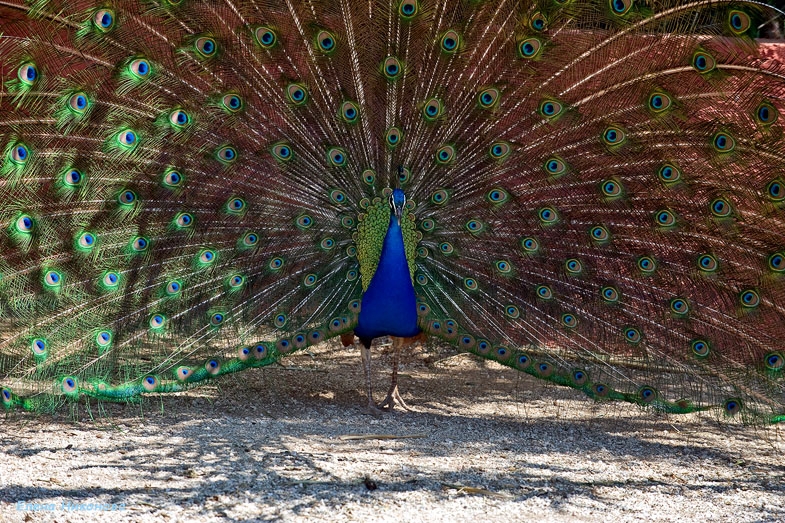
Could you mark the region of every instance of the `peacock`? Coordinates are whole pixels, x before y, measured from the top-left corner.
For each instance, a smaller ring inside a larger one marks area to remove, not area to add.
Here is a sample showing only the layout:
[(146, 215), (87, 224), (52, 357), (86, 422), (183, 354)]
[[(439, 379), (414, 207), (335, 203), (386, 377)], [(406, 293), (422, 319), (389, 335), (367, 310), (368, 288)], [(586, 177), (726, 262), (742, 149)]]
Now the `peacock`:
[[(5, 410), (50, 411), (76, 401), (138, 401), (146, 395), (181, 391), (241, 370), (269, 365), (294, 352), (335, 339), (361, 348), (370, 408), (375, 408), (370, 381), (371, 346), (389, 335), (397, 352), (416, 340), (446, 344), (600, 400), (627, 402), (669, 413), (710, 412), (722, 418), (757, 424), (785, 422), (785, 121), (785, 73), (780, 46), (758, 40), (761, 25), (783, 14), (758, 0), (5, 0), (0, 3), (0, 385)], [(400, 403), (395, 366), (385, 409)]]

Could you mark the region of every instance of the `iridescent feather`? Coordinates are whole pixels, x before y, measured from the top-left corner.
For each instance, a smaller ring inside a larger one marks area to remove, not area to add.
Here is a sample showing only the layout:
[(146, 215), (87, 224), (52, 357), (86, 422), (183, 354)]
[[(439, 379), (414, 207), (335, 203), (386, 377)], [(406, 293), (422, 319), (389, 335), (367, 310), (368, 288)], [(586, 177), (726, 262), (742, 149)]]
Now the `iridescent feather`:
[[(47, 410), (80, 398), (128, 402), (146, 394), (183, 390), (222, 375), (272, 363), (292, 352), (357, 330), (366, 345), (379, 336), (426, 333), (431, 343), (443, 342), (596, 398), (630, 402), (670, 412), (712, 411), (754, 424), (785, 421), (785, 151), (780, 113), (785, 103), (785, 74), (780, 46), (756, 41), (758, 23), (782, 14), (755, 1), (597, 0), (311, 0), (307, 2), (155, 0), (108, 1), (12, 0), (0, 3), (0, 154), (0, 384), (6, 409)], [(402, 298), (386, 300), (392, 289), (402, 289)]]

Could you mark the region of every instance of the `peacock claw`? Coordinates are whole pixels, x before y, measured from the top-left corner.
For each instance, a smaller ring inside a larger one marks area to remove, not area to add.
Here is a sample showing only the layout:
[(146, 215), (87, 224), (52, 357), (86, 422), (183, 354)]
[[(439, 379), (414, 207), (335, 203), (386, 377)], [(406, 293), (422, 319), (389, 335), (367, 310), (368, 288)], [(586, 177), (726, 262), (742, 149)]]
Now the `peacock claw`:
[(397, 384), (397, 376), (400, 348), (403, 343), (401, 338), (393, 338), (394, 353), (393, 360), (393, 367), (390, 387), (386, 397), (383, 402), (377, 405), (373, 400), (370, 368), (371, 358), (370, 347), (360, 346), (366, 381), (366, 390), (368, 401), (365, 411), (368, 413), (378, 417), (384, 412), (390, 412), (397, 406), (406, 411), (410, 411), (410, 408), (400, 395)]
[(384, 401), (377, 406), (377, 408), (386, 411), (392, 411), (397, 406), (406, 411), (413, 411), (406, 403), (401, 396), (398, 389), (397, 384), (392, 384), (388, 393)]

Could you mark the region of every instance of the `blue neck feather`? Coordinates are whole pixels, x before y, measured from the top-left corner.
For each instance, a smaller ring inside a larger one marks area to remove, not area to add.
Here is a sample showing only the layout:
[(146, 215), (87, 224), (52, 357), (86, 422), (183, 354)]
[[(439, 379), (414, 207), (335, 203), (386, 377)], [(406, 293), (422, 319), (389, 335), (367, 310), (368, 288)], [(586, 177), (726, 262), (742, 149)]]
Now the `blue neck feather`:
[(387, 335), (403, 337), (415, 336), (420, 330), (417, 324), (417, 312), (416, 299), (406, 257), (402, 233), (397, 219), (393, 213), (385, 238), (377, 270), (362, 297), (361, 311), (355, 333), (366, 347), (370, 347), (371, 339)]

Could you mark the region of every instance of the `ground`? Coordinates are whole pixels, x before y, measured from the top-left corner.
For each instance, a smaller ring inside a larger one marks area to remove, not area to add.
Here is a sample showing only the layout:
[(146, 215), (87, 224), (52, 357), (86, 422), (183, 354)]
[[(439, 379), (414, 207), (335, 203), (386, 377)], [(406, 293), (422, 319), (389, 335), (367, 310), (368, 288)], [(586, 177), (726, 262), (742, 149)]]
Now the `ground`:
[[(785, 432), (782, 427), (740, 427), (705, 415), (669, 416), (631, 406), (598, 404), (571, 390), (545, 385), (521, 373), (463, 355), (412, 353), (403, 358), (401, 392), (414, 410), (375, 417), (364, 412), (363, 378), (358, 351), (331, 346), (287, 357), (283, 365), (251, 371), (181, 394), (151, 399), (140, 405), (109, 405), (104, 411), (92, 408), (93, 420), (84, 406), (50, 417), (15, 413), (0, 421), (0, 521), (235, 521), (258, 520), (307, 521), (637, 521), (785, 521)], [(390, 357), (377, 354), (374, 371), (378, 400), (382, 400)]]

